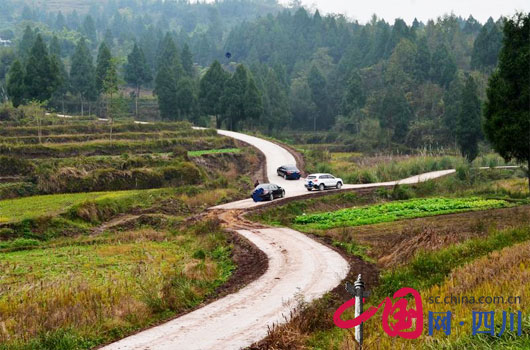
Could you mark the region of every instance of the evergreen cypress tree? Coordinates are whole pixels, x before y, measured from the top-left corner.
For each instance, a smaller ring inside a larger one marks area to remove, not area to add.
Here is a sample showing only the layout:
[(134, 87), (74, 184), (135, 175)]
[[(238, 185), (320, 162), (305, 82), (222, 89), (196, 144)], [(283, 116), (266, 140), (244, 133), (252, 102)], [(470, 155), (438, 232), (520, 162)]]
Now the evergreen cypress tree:
[(71, 59), (70, 82), (70, 86), (72, 93), (78, 95), (80, 98), (82, 116), (84, 113), (84, 102), (88, 99), (90, 99), (98, 93), (95, 85), (95, 75), (92, 57), (87, 46), (84, 38), (79, 40)]
[(428, 79), (431, 67), (431, 54), (428, 45), (426, 36), (422, 36), (418, 41), (417, 45), (416, 58), (416, 77), (419, 82), (422, 82)]
[(487, 23), (483, 26), (474, 42), (472, 55), (471, 58), (471, 67), (474, 69), (492, 69), (497, 63), (498, 57), (502, 44), (502, 33), (491, 17), (490, 17)]
[(176, 99), (179, 119), (183, 119), (185, 117), (190, 117), (193, 109), (196, 103), (196, 98), (193, 87), (193, 82), (191, 78), (188, 77), (184, 77), (179, 80), (176, 92)]
[(177, 98), (176, 98), (178, 83), (183, 75), (183, 71), (176, 46), (169, 33), (168, 32), (160, 44), (158, 60), (158, 68), (155, 81), (155, 92), (158, 97), (159, 110), (162, 118), (173, 120), (178, 116), (179, 111)]
[(365, 103), (366, 98), (364, 89), (362, 85), (362, 81), (358, 71), (356, 70), (352, 70), (349, 78), (347, 83), (346, 90), (343, 97), (341, 110), (343, 115), (348, 115), (355, 110), (363, 107)]
[(95, 74), (95, 86), (98, 93), (104, 92), (104, 80), (108, 70), (111, 68), (111, 62), (112, 56), (110, 51), (107, 45), (103, 42), (100, 46), (98, 52)]
[(173, 68), (167, 64), (163, 64), (159, 67), (155, 81), (156, 90), (155, 91), (158, 98), (158, 102), (161, 118), (168, 120), (175, 120), (178, 113), (178, 109), (176, 97), (177, 91), (177, 84)]
[(60, 82), (59, 69), (55, 60), (51, 60), (46, 47), (40, 34), (38, 34), (28, 58), (25, 71), (24, 82), (26, 94), (24, 95), (30, 100), (35, 100), (42, 102), (49, 100), (52, 95), (57, 88)]
[(11, 66), (8, 74), (7, 87), (7, 91), (8, 95), (14, 106), (14, 107), (18, 107), (23, 101), (25, 92), (24, 79), (24, 70), (22, 65), (19, 60), (15, 60)]
[(181, 55), (181, 60), (183, 69), (185, 74), (190, 77), (193, 77), (194, 75), (193, 60), (191, 52), (188, 45), (186, 44), (185, 44), (182, 50)]
[(199, 86), (199, 101), (202, 113), (216, 116), (216, 127), (220, 129), (221, 119), (221, 115), (223, 111), (222, 101), (221, 100), (225, 86), (229, 78), (229, 73), (225, 71), (217, 60), (215, 60), (201, 79)]
[(228, 126), (230, 130), (238, 130), (239, 122), (245, 119), (244, 99), (248, 83), (248, 74), (246, 68), (240, 64), (237, 67), (235, 72), (228, 81), (223, 92), (222, 100), (223, 110), (224, 113), (229, 122)]
[(446, 46), (442, 42), (436, 49), (432, 57), (431, 72), (432, 79), (439, 84), (444, 87), (448, 87), (451, 82), (454, 78), (457, 70), (457, 67), (453, 57), (450, 54)]
[(21, 40), (18, 47), (19, 54), (24, 61), (27, 57), (28, 57), (32, 47), (33, 47), (35, 40), (35, 34), (34, 32), (28, 24), (25, 29)]
[(499, 57), (498, 69), (490, 77), (488, 84), (484, 115), (485, 115), (484, 131), (487, 138), (499, 154), (507, 160), (514, 159), (527, 164), (527, 174), (530, 186), (530, 74), (528, 74), (530, 65), (530, 14), (519, 13), (511, 19), (505, 21), (503, 29), (504, 36), (503, 45)]
[(97, 36), (95, 24), (93, 18), (89, 15), (87, 15), (84, 20), (83, 22), (82, 29), (83, 33), (88, 39), (94, 47), (95, 47), (97, 40)]
[(478, 154), (478, 142), (482, 136), (481, 127), (481, 104), (478, 96), (477, 87), (472, 76), (469, 75), (462, 93), (460, 107), (460, 112), (457, 120), (456, 131), (456, 138), (462, 155), (470, 162), (474, 160)]
[(246, 88), (245, 93), (243, 97), (243, 101), (244, 117), (251, 120), (258, 121), (261, 116), (263, 112), (262, 97), (251, 74), (249, 75)]
[(313, 131), (316, 131), (317, 127), (317, 115), (321, 116), (321, 118), (326, 117), (327, 113), (327, 84), (325, 78), (317, 67), (313, 65), (308, 75), (307, 80), (309, 87), (311, 91), (311, 95), (313, 103), (317, 106), (318, 112), (314, 114), (313, 123)]
[(138, 99), (140, 96), (140, 89), (143, 84), (149, 83), (152, 79), (151, 75), (150, 70), (146, 62), (144, 54), (142, 49), (135, 43), (133, 49), (127, 58), (127, 63), (125, 66), (125, 81), (135, 87), (135, 115), (138, 116)]

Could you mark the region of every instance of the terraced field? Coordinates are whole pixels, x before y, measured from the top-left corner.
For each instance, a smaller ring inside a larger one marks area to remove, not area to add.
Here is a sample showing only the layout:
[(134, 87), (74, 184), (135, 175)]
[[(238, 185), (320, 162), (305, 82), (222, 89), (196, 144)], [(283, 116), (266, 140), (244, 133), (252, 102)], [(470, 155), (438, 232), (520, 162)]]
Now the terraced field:
[(246, 197), (254, 175), (261, 167), (257, 151), (208, 129), (195, 130), (187, 122), (140, 124), (130, 122), (116, 122), (111, 140), (107, 123), (87, 118), (63, 120), (51, 117), (40, 127), (10, 124), (0, 127), (0, 294), (0, 350), (42, 349), (89, 349), (184, 312), (213, 297), (234, 272), (233, 250), (247, 249), (233, 244), (230, 235), (222, 229), (218, 221), (205, 219), (188, 223), (187, 218), (211, 206)]

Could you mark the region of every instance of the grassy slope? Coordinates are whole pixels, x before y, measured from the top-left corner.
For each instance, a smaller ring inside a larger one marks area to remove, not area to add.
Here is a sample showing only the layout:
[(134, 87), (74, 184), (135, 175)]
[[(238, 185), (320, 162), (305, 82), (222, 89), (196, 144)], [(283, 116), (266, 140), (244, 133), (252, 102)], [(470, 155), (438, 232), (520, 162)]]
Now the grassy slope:
[[(33, 219), (44, 216), (55, 216), (66, 212), (74, 206), (88, 200), (116, 200), (133, 197), (138, 194), (146, 191), (136, 191), (117, 191), (101, 192), (79, 193), (64, 194), (46, 195), (29, 197), (0, 201), (0, 223), (21, 221), (27, 219)], [(146, 190), (153, 194), (161, 192), (159, 190)]]
[[(118, 123), (114, 126), (120, 140), (108, 141), (107, 126), (91, 122), (71, 122), (60, 120), (61, 125), (43, 127), (43, 134), (53, 138), (54, 144), (38, 145), (35, 127), (2, 128), (0, 133), (10, 137), (0, 147), (8, 156), (21, 155), (27, 157), (13, 174), (27, 181), (39, 181), (34, 187), (51, 184), (49, 192), (71, 191), (64, 181), (81, 182), (103, 175), (110, 187), (130, 182), (129, 188), (143, 188), (140, 181), (152, 183), (146, 175), (159, 170), (165, 181), (154, 185), (171, 187), (150, 189), (45, 195), (0, 201), (0, 316), (0, 350), (89, 349), (190, 309), (202, 302), (229, 278), (235, 265), (231, 259), (231, 246), (218, 222), (198, 222), (182, 225), (184, 219), (213, 205), (240, 198), (241, 193), (246, 191), (247, 176), (256, 164), (253, 153), (235, 148), (232, 139), (218, 136), (214, 130), (194, 130), (182, 123), (160, 123), (149, 125)], [(200, 170), (198, 183), (175, 186), (167, 181), (186, 176), (185, 169), (177, 166), (190, 163), (185, 155), (194, 157), (193, 161), (206, 164), (209, 168)], [(123, 221), (127, 228), (122, 231), (107, 225), (106, 221), (116, 218), (120, 213), (126, 220), (141, 215), (138, 221)], [(10, 196), (29, 195), (14, 185), (5, 185), (0, 190), (11, 190)], [(200, 155), (226, 153), (240, 153), (232, 157), (208, 157), (208, 162), (201, 162)], [(18, 144), (17, 137), (23, 137), (27, 144)], [(136, 171), (139, 181), (130, 178)]]
[[(369, 303), (378, 303), (383, 296), (389, 295), (404, 285), (418, 288), (424, 296), (430, 295), (432, 287), (443, 283), (452, 270), (457, 275), (458, 269), (475, 260), (499, 250), (530, 239), (530, 228), (527, 221), (528, 215), (513, 216), (508, 225), (516, 227), (499, 230), (491, 228), (486, 238), (475, 238), (451, 245), (451, 239), (441, 249), (417, 254), (411, 261), (392, 271), (388, 270), (383, 273), (380, 286), (373, 291)], [(504, 179), (497, 171), (485, 176), (460, 179), (453, 177), (430, 182), (413, 187), (403, 187), (397, 192), (379, 191), (371, 195), (359, 197), (353, 194), (342, 194), (301, 202), (292, 202), (282, 207), (269, 209), (253, 217), (261, 221), (293, 226), (295, 218), (304, 213), (317, 213), (394, 198), (440, 194), (454, 196), (478, 194), (503, 198), (513, 202), (525, 196), (525, 181), (521, 179)], [(333, 349), (350, 348), (354, 346), (351, 333), (328, 324), (313, 326), (310, 319), (317, 315), (321, 318), (331, 318), (334, 310), (341, 302), (321, 301), (303, 309), (302, 315), (284, 330), (278, 330), (269, 337), (278, 348), (289, 346), (295, 350), (307, 347), (315, 349)], [(382, 332), (381, 325), (381, 312), (365, 324), (366, 345), (383, 349), (397, 348), (415, 349), (427, 346), (450, 349), (469, 348), (484, 349), (503, 348), (521, 348), (530, 342), (530, 335), (526, 333), (518, 340), (514, 341), (513, 335), (507, 334), (499, 340), (489, 340), (484, 337), (460, 337), (428, 344), (408, 340), (392, 339)], [(350, 233), (355, 233), (355, 229), (326, 229), (297, 225), (299, 229), (325, 236), (333, 232), (332, 238), (335, 244), (347, 252), (370, 261), (365, 252), (371, 247), (359, 245), (355, 239), (349, 240)], [(519, 282), (511, 286), (512, 292), (505, 292), (504, 296), (514, 294), (513, 290), (525, 285), (519, 277)], [(481, 274), (476, 271), (463, 274), (473, 281), (472, 276)], [(489, 295), (490, 290), (486, 287), (474, 291)], [(477, 230), (482, 230), (480, 220), (475, 225)], [(411, 221), (409, 230), (415, 232), (415, 226)], [(385, 223), (369, 227), (384, 225), (391, 231), (391, 226)], [(353, 318), (350, 312), (344, 318)], [(456, 234), (459, 229), (457, 225), (454, 229)], [(443, 239), (434, 235), (433, 239)], [(393, 249), (401, 249), (399, 244)], [(407, 224), (405, 219), (402, 226)]]
[(0, 349), (88, 349), (103, 342), (107, 342), (198, 305), (220, 285), (228, 279), (234, 266), (230, 258), (230, 247), (217, 224), (207, 224), (207, 228), (197, 227), (185, 230), (151, 229), (141, 229), (107, 234), (96, 243), (84, 244), (82, 239), (73, 239), (70, 246), (56, 248), (48, 247), (0, 254), (0, 266), (3, 272), (0, 281), (0, 309), (3, 325), (0, 331)]

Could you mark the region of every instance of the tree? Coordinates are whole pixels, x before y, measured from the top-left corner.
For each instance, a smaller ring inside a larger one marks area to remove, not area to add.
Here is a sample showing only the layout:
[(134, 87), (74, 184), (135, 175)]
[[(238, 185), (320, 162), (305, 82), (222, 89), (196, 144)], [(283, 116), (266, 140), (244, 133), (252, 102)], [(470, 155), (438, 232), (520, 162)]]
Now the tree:
[(177, 88), (177, 84), (183, 74), (177, 48), (169, 33), (167, 33), (160, 45), (158, 59), (158, 68), (155, 83), (155, 92), (158, 97), (158, 101), (160, 113), (163, 119), (175, 119), (178, 114), (178, 101), (176, 100)]
[(140, 89), (143, 84), (149, 83), (152, 79), (151, 73), (149, 68), (146, 62), (144, 54), (142, 49), (135, 43), (133, 49), (127, 58), (127, 63), (125, 66), (125, 81), (131, 85), (135, 86), (135, 116), (138, 117), (138, 99), (140, 95)]
[(221, 100), (225, 86), (229, 78), (229, 73), (225, 71), (217, 60), (215, 60), (201, 79), (199, 85), (199, 99), (200, 107), (202, 112), (210, 115), (214, 115), (216, 119), (216, 127), (220, 128), (221, 119), (220, 116), (222, 113), (223, 109)]
[(196, 98), (193, 87), (193, 82), (191, 78), (187, 77), (184, 77), (179, 80), (177, 87), (176, 94), (177, 107), (179, 119), (185, 116), (189, 117), (196, 103)]
[(104, 41), (100, 46), (98, 52), (95, 74), (95, 86), (98, 93), (104, 93), (104, 80), (108, 70), (110, 69), (111, 65), (112, 56), (110, 50)]
[(457, 67), (453, 57), (450, 54), (446, 46), (442, 43), (443, 44), (438, 45), (432, 57), (431, 72), (431, 76), (434, 82), (439, 84), (444, 87), (448, 87), (455, 75), (457, 70)]
[(56, 18), (55, 25), (54, 25), (56, 30), (61, 31), (66, 27), (66, 22), (64, 16), (61, 11), (59, 11)]
[(181, 59), (182, 65), (184, 72), (187, 76), (192, 77), (194, 76), (193, 59), (191, 52), (188, 45), (186, 44), (185, 44), (182, 50), (181, 55)]
[(318, 111), (317, 113), (313, 114), (313, 131), (316, 131), (317, 127), (317, 114), (324, 118), (327, 114), (327, 86), (326, 80), (318, 68), (314, 64), (309, 73), (307, 78), (307, 82), (311, 92), (311, 98), (313, 102), (317, 107)]
[(443, 121), (445, 128), (446, 132), (447, 140), (456, 143), (455, 132), (457, 128), (457, 122), (459, 118), (461, 109), (461, 104), (462, 92), (464, 87), (464, 83), (460, 77), (458, 74), (445, 91), (443, 98), (444, 104)]
[(22, 65), (19, 60), (15, 60), (11, 67), (9, 71), (7, 85), (7, 92), (14, 106), (17, 107), (23, 102), (25, 89), (24, 82), (24, 70)]
[(498, 57), (502, 44), (502, 33), (501, 31), (491, 17), (490, 17), (487, 23), (483, 26), (474, 42), (471, 60), (471, 67), (474, 69), (492, 69), (497, 63)]
[(160, 113), (162, 119), (174, 120), (178, 112), (178, 107), (176, 98), (177, 90), (177, 84), (173, 69), (167, 64), (163, 64), (159, 67), (155, 81), (156, 86), (155, 91), (158, 98), (158, 102)]
[(318, 108), (312, 99), (310, 86), (309, 88), (307, 80), (301, 77), (293, 79), (290, 88), (290, 108), (293, 115), (293, 127), (309, 129), (312, 123), (307, 123), (312, 119), (316, 118), (314, 115), (318, 113)]
[(352, 70), (348, 79), (345, 92), (343, 97), (342, 104), (341, 113), (344, 115), (348, 115), (354, 111), (363, 107), (365, 103), (366, 99), (365, 91), (362, 85), (362, 80), (358, 70)]
[(392, 131), (392, 141), (402, 143), (405, 139), (408, 132), (409, 123), (413, 115), (412, 111), (401, 89), (393, 87), (389, 87), (386, 92), (380, 107), (380, 121), (381, 127)]
[(117, 70), (116, 66), (117, 64), (115, 60), (111, 58), (107, 67), (107, 68), (102, 77), (102, 91), (109, 97), (107, 101), (107, 117), (110, 121), (110, 133), (109, 138), (112, 142), (113, 118), (111, 113), (112, 107), (112, 100), (113, 94), (118, 91), (118, 77)]
[(25, 29), (21, 40), (18, 47), (19, 53), (22, 58), (25, 59), (28, 57), (32, 47), (34, 45), (35, 39), (35, 34), (34, 32), (28, 24)]
[(519, 13), (514, 17), (505, 21), (503, 29), (504, 36), (502, 48), (499, 57), (498, 69), (493, 73), (488, 82), (487, 95), (484, 111), (485, 118), (484, 129), (486, 137), (491, 143), (496, 151), (506, 160), (515, 159), (520, 162), (525, 162), (528, 167), (529, 188), (530, 186), (530, 76), (529, 72), (530, 62), (530, 14)]
[(92, 98), (97, 92), (95, 84), (95, 76), (92, 58), (84, 38), (80, 39), (72, 56), (71, 60), (70, 81), (71, 91), (80, 97), (81, 105), (81, 114), (84, 115), (84, 101), (88, 98)]
[(245, 93), (243, 99), (243, 106), (245, 118), (252, 120), (258, 120), (263, 112), (262, 97), (251, 74), (249, 74)]
[(59, 79), (57, 88), (54, 94), (55, 98), (60, 97), (62, 106), (62, 113), (65, 114), (65, 107), (64, 100), (65, 102), (65, 97), (70, 88), (69, 78), (68, 73), (64, 64), (60, 58), (60, 52), (51, 55), (51, 60), (55, 61), (55, 65), (59, 66)]
[(431, 54), (428, 45), (426, 37), (422, 36), (418, 41), (417, 46), (416, 57), (415, 62), (416, 60), (416, 76), (419, 82), (422, 82), (428, 79), (431, 66)]
[(475, 159), (478, 154), (478, 142), (482, 136), (481, 127), (481, 103), (478, 97), (477, 87), (472, 76), (469, 75), (464, 88), (462, 92), (460, 106), (460, 112), (457, 120), (456, 131), (456, 137), (461, 153), (470, 163)]
[(275, 129), (279, 130), (290, 122), (291, 116), (289, 101), (285, 87), (280, 81), (279, 73), (269, 68), (265, 82), (265, 92), (262, 118), (269, 133), (271, 133)]
[(50, 59), (47, 49), (40, 34), (38, 34), (29, 56), (26, 66), (24, 78), (25, 92), (26, 97), (30, 100), (36, 100), (41, 102), (48, 101), (60, 83), (59, 68), (56, 61)]
[(61, 46), (58, 39), (56, 35), (54, 35), (49, 45), (49, 53), (51, 56), (54, 55), (60, 58), (61, 56)]
[(230, 120), (229, 127), (230, 130), (238, 130), (239, 122), (245, 119), (245, 107), (244, 100), (246, 91), (248, 84), (248, 73), (246, 68), (240, 64), (237, 67), (235, 72), (226, 84), (221, 101), (223, 108), (223, 114)]
[(96, 43), (97, 39), (96, 27), (93, 18), (89, 15), (87, 15), (84, 20), (83, 22), (82, 29), (83, 33), (88, 39), (94, 47)]

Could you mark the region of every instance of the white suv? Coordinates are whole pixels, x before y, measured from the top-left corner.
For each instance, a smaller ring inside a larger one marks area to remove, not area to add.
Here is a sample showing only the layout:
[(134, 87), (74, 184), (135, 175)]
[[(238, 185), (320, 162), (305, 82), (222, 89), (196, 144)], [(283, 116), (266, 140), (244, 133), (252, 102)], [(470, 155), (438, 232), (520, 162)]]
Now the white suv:
[(343, 182), (341, 178), (337, 178), (329, 174), (311, 174), (307, 176), (306, 181), (304, 185), (308, 191), (315, 189), (324, 190), (324, 189), (333, 187), (339, 189), (343, 186)]

